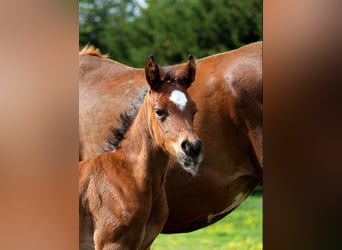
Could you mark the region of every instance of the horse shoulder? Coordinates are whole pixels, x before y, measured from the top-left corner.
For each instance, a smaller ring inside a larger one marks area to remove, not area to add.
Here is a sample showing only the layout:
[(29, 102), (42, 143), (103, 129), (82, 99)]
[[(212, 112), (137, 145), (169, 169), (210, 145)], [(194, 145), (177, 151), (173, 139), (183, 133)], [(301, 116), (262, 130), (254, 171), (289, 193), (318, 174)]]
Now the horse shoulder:
[[(83, 199), (83, 204), (87, 206), (91, 213), (96, 217), (100, 216), (114, 222), (119, 226), (120, 223), (127, 224), (132, 224), (131, 220), (137, 222), (137, 224), (142, 212), (148, 214), (148, 211), (142, 211), (140, 203), (144, 201), (139, 193), (140, 191), (131, 169), (129, 168), (127, 159), (119, 152), (113, 153), (104, 153), (81, 163), (80, 166), (80, 192)], [(144, 208), (148, 209), (148, 204)], [(107, 216), (102, 216), (104, 213)]]
[(262, 135), (263, 117), (262, 113), (263, 107), (263, 97), (262, 64), (261, 50), (260, 43), (257, 43), (250, 47), (244, 50), (238, 51), (237, 55), (234, 61), (225, 72), (225, 81), (228, 92), (234, 108), (234, 112), (236, 115), (237, 126), (238, 126), (245, 130), (253, 149), (252, 158), (260, 179), (262, 175)]

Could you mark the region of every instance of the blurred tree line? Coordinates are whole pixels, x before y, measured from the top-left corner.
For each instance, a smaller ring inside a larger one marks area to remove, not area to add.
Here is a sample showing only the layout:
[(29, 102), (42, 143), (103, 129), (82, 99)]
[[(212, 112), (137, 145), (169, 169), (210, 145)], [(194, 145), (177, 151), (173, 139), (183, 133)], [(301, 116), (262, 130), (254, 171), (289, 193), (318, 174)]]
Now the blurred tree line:
[(184, 62), (190, 53), (198, 58), (233, 49), (248, 43), (262, 40), (262, 0), (129, 0), (79, 0), (79, 43), (80, 49), (87, 44), (93, 44), (100, 49), (102, 53), (108, 53), (110, 58), (131, 66), (142, 67), (148, 55), (153, 54), (161, 65), (167, 65)]

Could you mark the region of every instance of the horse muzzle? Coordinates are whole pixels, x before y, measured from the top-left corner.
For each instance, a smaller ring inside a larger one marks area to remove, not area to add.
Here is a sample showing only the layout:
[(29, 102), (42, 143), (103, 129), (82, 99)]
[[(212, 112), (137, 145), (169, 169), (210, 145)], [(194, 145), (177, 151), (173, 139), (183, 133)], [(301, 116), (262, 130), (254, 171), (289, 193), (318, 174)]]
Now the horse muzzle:
[(203, 158), (202, 151), (202, 142), (198, 139), (193, 142), (187, 141), (189, 140), (184, 140), (181, 144), (182, 151), (177, 153), (177, 157), (183, 169), (193, 175), (196, 175), (198, 171), (199, 165)]

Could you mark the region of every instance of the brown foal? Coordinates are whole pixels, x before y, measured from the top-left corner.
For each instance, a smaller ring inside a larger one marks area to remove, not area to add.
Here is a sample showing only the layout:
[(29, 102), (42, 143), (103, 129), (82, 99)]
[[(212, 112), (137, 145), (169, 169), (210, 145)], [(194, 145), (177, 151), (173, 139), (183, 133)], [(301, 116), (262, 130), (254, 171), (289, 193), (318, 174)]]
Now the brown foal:
[(198, 172), (198, 166), (202, 159), (202, 144), (193, 128), (193, 119), (197, 110), (187, 91), (195, 77), (196, 65), (194, 58), (189, 55), (189, 61), (181, 73), (176, 75), (172, 72), (167, 72), (156, 64), (151, 55), (145, 64), (145, 71), (146, 79), (150, 87), (136, 118), (118, 148), (111, 152), (101, 154), (93, 158), (81, 162), (79, 166), (79, 181), (80, 249), (149, 249), (153, 241), (161, 231), (168, 216), (168, 208), (164, 185), (168, 161), (170, 156), (174, 157), (186, 171), (194, 175)]

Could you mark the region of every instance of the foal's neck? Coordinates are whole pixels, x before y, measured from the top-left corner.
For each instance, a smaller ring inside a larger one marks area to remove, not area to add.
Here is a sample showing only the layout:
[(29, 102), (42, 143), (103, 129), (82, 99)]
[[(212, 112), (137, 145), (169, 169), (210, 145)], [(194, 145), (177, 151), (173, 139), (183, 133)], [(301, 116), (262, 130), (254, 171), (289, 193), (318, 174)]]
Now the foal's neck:
[(157, 176), (164, 175), (167, 165), (169, 159), (169, 155), (164, 151), (162, 147), (158, 145), (152, 132), (152, 128), (150, 128), (151, 123), (150, 119), (153, 114), (149, 114), (148, 105), (146, 97), (136, 117), (126, 135), (126, 138), (122, 141), (121, 145), (120, 150), (126, 154), (132, 162), (139, 162), (139, 166), (140, 170), (144, 171), (148, 171), (148, 176)]

